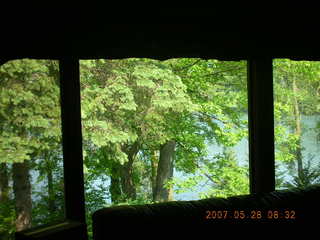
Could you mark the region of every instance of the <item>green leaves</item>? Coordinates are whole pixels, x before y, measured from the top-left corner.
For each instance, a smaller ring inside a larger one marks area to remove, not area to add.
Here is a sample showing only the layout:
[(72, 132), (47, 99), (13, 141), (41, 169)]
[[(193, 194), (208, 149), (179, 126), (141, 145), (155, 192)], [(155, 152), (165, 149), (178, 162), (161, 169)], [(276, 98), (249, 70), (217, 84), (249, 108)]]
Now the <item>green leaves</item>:
[(31, 148), (30, 150), (29, 142), (22, 138), (18, 137), (13, 134), (9, 134), (11, 135), (4, 133), (1, 134), (0, 143), (0, 163), (2, 162), (11, 163), (18, 162), (22, 162), (26, 160), (30, 160), (30, 155), (32, 152)]
[[(172, 184), (176, 185), (175, 186), (175, 191), (177, 194), (190, 191), (198, 192), (200, 198), (217, 197), (227, 197), (236, 195), (249, 194), (249, 185), (248, 170), (247, 166), (239, 166), (236, 160), (235, 154), (231, 151), (225, 148), (224, 152), (222, 154), (218, 154), (213, 157), (213, 159), (206, 158), (204, 162), (197, 168), (195, 174), (189, 175), (184, 179), (179, 179), (175, 178)], [(206, 186), (202, 188), (203, 190), (199, 192), (199, 189), (202, 182), (206, 182)]]
[[(302, 116), (306, 117), (320, 114), (319, 107), (319, 89), (320, 83), (319, 79), (320, 69), (320, 65), (318, 62), (298, 61), (294, 61), (287, 59), (277, 59), (273, 61), (274, 69), (274, 82), (275, 116), (276, 160), (279, 164), (284, 163), (289, 170), (289, 174), (293, 175), (291, 169), (293, 165), (298, 164), (303, 167), (297, 169), (299, 177), (295, 176), (294, 179), (296, 186), (302, 182), (298, 178), (304, 176), (304, 167), (306, 163), (305, 150), (302, 143), (305, 132), (304, 123), (302, 120)], [(276, 169), (276, 174), (278, 178), (282, 176), (279, 169)], [(316, 126), (312, 131), (319, 131)], [(282, 183), (282, 186), (289, 186)]]
[[(32, 193), (33, 207), (32, 226), (51, 222), (63, 218), (63, 198), (62, 194), (63, 190), (60, 183), (56, 183), (57, 179), (61, 180), (62, 166), (61, 132), (60, 113), (60, 103), (58, 67), (55, 61), (45, 60), (37, 60), (23, 59), (8, 62), (0, 67), (0, 162), (10, 163), (8, 165), (27, 161), (32, 170), (28, 174), (32, 175)], [(0, 204), (6, 206), (11, 212), (6, 214), (0, 208), (0, 238), (11, 239), (15, 230), (15, 200), (19, 201), (19, 196), (10, 194), (9, 207), (6, 202)], [(47, 184), (46, 181), (50, 171), (51, 175), (51, 188), (54, 180), (55, 190), (43, 191)], [(48, 210), (53, 210), (48, 206), (49, 196), (50, 194), (50, 201), (57, 207), (51, 215)], [(33, 177), (38, 175), (35, 172), (39, 174), (35, 182)], [(8, 177), (13, 176), (9, 172)], [(9, 179), (9, 181), (15, 181), (15, 179)], [(12, 195), (17, 199), (12, 199)], [(42, 182), (42, 186), (38, 183)], [(60, 201), (60, 205), (56, 203)]]
[[(84, 134), (98, 146), (107, 146), (112, 143), (126, 144), (135, 142), (138, 138), (140, 142), (152, 142), (156, 140), (159, 144), (169, 137), (173, 135), (170, 129), (168, 119), (170, 115), (192, 109), (192, 104), (185, 91), (185, 87), (182, 83), (180, 78), (173, 73), (166, 65), (161, 64), (157, 61), (141, 59), (128, 59), (117, 62), (105, 60), (92, 64), (90, 69), (87, 64), (84, 69), (81, 85), (88, 87), (83, 87), (82, 92), (82, 103)], [(107, 123), (103, 128), (101, 122)], [(85, 78), (90, 75), (90, 79)], [(90, 74), (86, 72), (90, 70)]]
[(1, 202), (0, 207), (0, 219), (1, 217), (0, 226), (0, 237), (3, 239), (14, 240), (15, 225), (16, 215), (15, 211), (14, 202), (12, 201), (8, 201), (10, 202)]
[(0, 161), (9, 162), (20, 162), (31, 159), (29, 155), (42, 149), (48, 149), (48, 141), (60, 142), (61, 139), (59, 95), (59, 88), (57, 85), (56, 75), (50, 75), (50, 70), (56, 67), (53, 61), (35, 60), (24, 59), (9, 62), (0, 67), (0, 120), (1, 118), (0, 127), (1, 131), (0, 136)]

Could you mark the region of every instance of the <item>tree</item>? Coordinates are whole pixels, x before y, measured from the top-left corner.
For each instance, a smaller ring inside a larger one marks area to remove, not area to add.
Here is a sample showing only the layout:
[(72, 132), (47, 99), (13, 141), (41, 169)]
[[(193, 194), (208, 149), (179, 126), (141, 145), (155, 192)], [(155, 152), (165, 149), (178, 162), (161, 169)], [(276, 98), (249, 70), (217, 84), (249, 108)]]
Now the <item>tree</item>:
[(33, 210), (31, 197), (32, 191), (31, 187), (30, 170), (34, 168), (36, 160), (41, 156), (43, 151), (48, 151), (53, 150), (51, 145), (58, 145), (61, 139), (60, 122), (59, 93), (57, 63), (53, 61), (34, 60), (25, 59), (8, 62), (0, 67), (0, 127), (1, 131), (0, 136), (0, 163), (4, 166), (3, 164), (12, 164), (12, 173), (14, 200), (16, 212), (16, 230), (22, 230), (32, 226), (32, 212)]
[(202, 193), (202, 197), (226, 197), (245, 194), (249, 194), (249, 181), (248, 166), (239, 166), (236, 159), (235, 153), (227, 148), (226, 147), (221, 155), (216, 155), (214, 161), (212, 161), (206, 165), (207, 171), (203, 174), (210, 182), (212, 187), (206, 192)]
[(320, 163), (316, 168), (312, 166), (310, 158), (306, 163), (304, 167), (301, 171), (299, 175), (295, 174), (293, 177), (293, 181), (291, 182), (285, 182), (284, 185), (285, 186), (288, 188), (294, 188), (299, 187), (297, 188), (302, 188), (310, 186), (314, 184), (319, 184), (320, 182)]
[[(193, 175), (189, 175), (186, 179), (174, 179), (173, 182), (175, 184), (177, 193), (182, 193), (187, 191), (190, 189), (198, 192), (200, 198), (219, 197), (226, 197), (245, 194), (249, 194), (249, 181), (248, 166), (239, 166), (235, 155), (233, 151), (228, 148), (224, 148), (223, 152), (212, 157), (208, 157), (203, 159), (202, 163), (198, 167)], [(203, 189), (199, 192), (199, 188)]]
[(293, 165), (296, 164), (297, 177), (296, 181), (300, 182), (304, 182), (305, 176), (307, 169), (304, 165), (302, 139), (304, 127), (301, 118), (304, 114), (308, 116), (318, 114), (319, 112), (319, 94), (320, 84), (319, 80), (320, 72), (320, 66), (318, 62), (296, 61), (291, 61), (286, 59), (274, 60), (274, 75), (275, 97), (275, 112), (276, 144), (278, 149), (276, 152), (276, 159), (285, 162), (292, 169)]
[[(184, 129), (180, 133), (176, 132), (177, 140), (176, 168), (185, 172), (193, 174), (184, 181), (177, 179), (171, 183), (177, 185), (177, 192), (182, 192), (188, 189), (194, 189), (202, 181), (207, 178), (212, 180), (211, 176), (213, 169), (211, 164), (212, 158), (208, 158), (208, 144), (215, 144), (226, 147), (230, 147), (239, 142), (242, 138), (247, 136), (247, 121), (242, 118), (247, 113), (246, 67), (245, 62), (225, 62), (214, 60), (190, 59), (172, 59), (167, 61), (179, 76), (181, 76), (183, 83), (186, 85), (188, 94), (194, 103), (199, 106), (196, 112), (189, 114), (182, 119), (179, 119), (177, 129)], [(240, 192), (233, 192), (228, 190), (228, 185), (222, 185), (224, 190), (224, 194), (216, 192), (217, 195), (223, 195), (244, 193), (248, 193), (248, 186), (240, 188)], [(232, 161), (235, 159), (225, 158), (226, 160), (222, 162), (228, 166), (224, 169), (232, 169), (236, 172), (246, 171), (235, 163), (228, 165), (228, 161)], [(248, 184), (247, 178), (244, 174), (237, 174), (238, 178), (241, 175), (240, 182)], [(232, 189), (234, 182), (226, 181)], [(208, 196), (214, 192), (210, 190), (211, 193), (203, 194), (202, 197)], [(198, 169), (202, 169), (201, 173)]]
[(173, 176), (174, 162), (175, 148), (176, 142), (172, 140), (163, 144), (160, 148), (160, 157), (157, 166), (157, 173), (156, 178), (153, 195), (153, 201), (168, 201), (173, 200), (173, 192), (172, 188), (164, 186), (167, 182), (172, 180)]
[(7, 163), (0, 163), (0, 238), (3, 239), (13, 239), (12, 235), (15, 230), (15, 226), (14, 225), (16, 217), (15, 214), (14, 204), (10, 198), (10, 189), (9, 185), (10, 171), (9, 167)]
[(27, 161), (25, 161), (21, 163), (13, 163), (13, 187), (15, 199), (16, 215), (16, 230), (19, 231), (24, 230), (31, 227), (32, 221), (32, 216), (31, 211), (32, 211), (31, 188), (29, 172), (29, 165)]
[(8, 168), (6, 163), (0, 163), (0, 203), (7, 202), (9, 199), (9, 177)]
[[(82, 103), (86, 155), (85, 161), (88, 171), (109, 175), (111, 180), (110, 186), (111, 198), (115, 204), (130, 198), (134, 200), (137, 196), (137, 191), (143, 194), (147, 188), (152, 191), (153, 199), (159, 201), (167, 201), (171, 199), (172, 185), (168, 184), (172, 176), (173, 168), (188, 172), (194, 172), (202, 158), (207, 155), (206, 143), (211, 142), (231, 146), (235, 144), (246, 135), (246, 123), (240, 116), (246, 112), (245, 64), (221, 62), (213, 60), (189, 59), (173, 59), (165, 61), (158, 61), (147, 59), (127, 59), (123, 60), (99, 60), (82, 62), (81, 69)], [(173, 141), (175, 146), (165, 153), (166, 146), (173, 146)], [(141, 164), (137, 163), (142, 159), (149, 159)], [(144, 184), (147, 178), (150, 184)], [(142, 175), (147, 176), (143, 180)]]
[(52, 150), (42, 151), (35, 162), (32, 170), (36, 171), (40, 174), (37, 178), (36, 184), (41, 184), (37, 188), (33, 188), (32, 192), (33, 198), (42, 199), (38, 201), (34, 201), (34, 206), (32, 210), (33, 219), (32, 222), (33, 226), (35, 226), (47, 223), (50, 221), (55, 221), (60, 220), (64, 218), (64, 192), (63, 175), (63, 171), (61, 151), (61, 146), (52, 147)]
[[(102, 161), (114, 161), (104, 164), (112, 169), (112, 183), (110, 189), (112, 193), (122, 194), (134, 200), (136, 195), (133, 166), (139, 151), (145, 149), (157, 149), (173, 136), (167, 119), (184, 111), (191, 110), (192, 105), (184, 91), (184, 86), (179, 78), (165, 65), (157, 61), (142, 59), (129, 59), (120, 61), (91, 61), (83, 65), (82, 82), (83, 115), (84, 131), (88, 144), (99, 150), (103, 149), (115, 159), (106, 158), (105, 155), (100, 155)], [(119, 197), (112, 197), (115, 201)], [(121, 183), (121, 187), (117, 186)]]

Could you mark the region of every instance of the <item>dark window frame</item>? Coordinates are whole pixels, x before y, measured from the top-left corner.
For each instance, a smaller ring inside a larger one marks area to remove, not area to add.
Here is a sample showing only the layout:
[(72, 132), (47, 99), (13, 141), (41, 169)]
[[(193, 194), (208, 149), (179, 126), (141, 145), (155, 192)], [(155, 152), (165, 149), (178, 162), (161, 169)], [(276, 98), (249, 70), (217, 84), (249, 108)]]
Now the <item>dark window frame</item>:
[(255, 59), (249, 59), (247, 65), (248, 102), (249, 139), (249, 175), (250, 193), (267, 193), (275, 190), (275, 163), (274, 140), (274, 112), (273, 89), (273, 58), (257, 58)]

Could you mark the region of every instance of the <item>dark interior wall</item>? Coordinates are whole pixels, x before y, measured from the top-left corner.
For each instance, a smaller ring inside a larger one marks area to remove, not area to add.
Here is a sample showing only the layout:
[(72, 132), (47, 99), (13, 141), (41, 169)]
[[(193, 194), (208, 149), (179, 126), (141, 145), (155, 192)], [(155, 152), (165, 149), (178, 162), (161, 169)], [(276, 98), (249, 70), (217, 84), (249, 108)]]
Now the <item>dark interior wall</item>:
[(266, 11), (263, 7), (257, 8), (236, 8), (239, 6), (228, 6), (224, 8), (170, 8), (166, 9), (155, 7), (149, 10), (137, 11), (133, 10), (129, 11), (122, 8), (93, 6), (87, 6), (81, 11), (75, 6), (68, 8), (49, 6), (24, 10), (23, 7), (2, 10), (8, 14), (1, 16), (1, 41), (0, 50), (2, 59), (12, 59), (25, 57), (38, 58), (51, 58), (55, 59), (72, 55), (78, 58), (107, 58), (148, 57), (162, 59), (174, 57), (193, 57), (214, 58), (228, 60), (245, 59), (264, 56), (271, 57), (287, 57), (301, 59), (320, 59), (320, 37), (316, 29), (317, 24), (316, 15), (309, 11), (312, 7), (305, 11), (301, 9), (281, 11), (274, 6), (272, 11)]

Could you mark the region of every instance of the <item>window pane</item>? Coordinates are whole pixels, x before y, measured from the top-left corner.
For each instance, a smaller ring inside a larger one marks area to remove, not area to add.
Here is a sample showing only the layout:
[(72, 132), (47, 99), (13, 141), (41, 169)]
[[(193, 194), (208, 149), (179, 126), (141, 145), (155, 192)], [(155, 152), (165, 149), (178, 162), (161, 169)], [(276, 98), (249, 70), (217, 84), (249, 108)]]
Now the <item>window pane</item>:
[(279, 189), (297, 187), (305, 187), (320, 182), (319, 154), (320, 150), (319, 144), (320, 110), (319, 97), (320, 91), (320, 63), (308, 61), (294, 61), (286, 59), (278, 59), (273, 62), (274, 70), (275, 129), (276, 169), (276, 188)]
[(249, 189), (248, 178), (248, 147), (246, 61), (239, 62), (182, 58), (163, 61), (131, 58), (119, 60), (88, 60), (80, 62), (81, 82), (82, 115), (86, 201), (86, 206), (90, 213), (105, 206), (120, 204), (134, 204), (178, 200), (193, 200), (203, 198), (236, 195), (248, 193)]
[(64, 218), (63, 170), (62, 159), (59, 80), (58, 61), (22, 59), (8, 62), (0, 67), (0, 196), (0, 239), (13, 239), (14, 232), (49, 223)]

